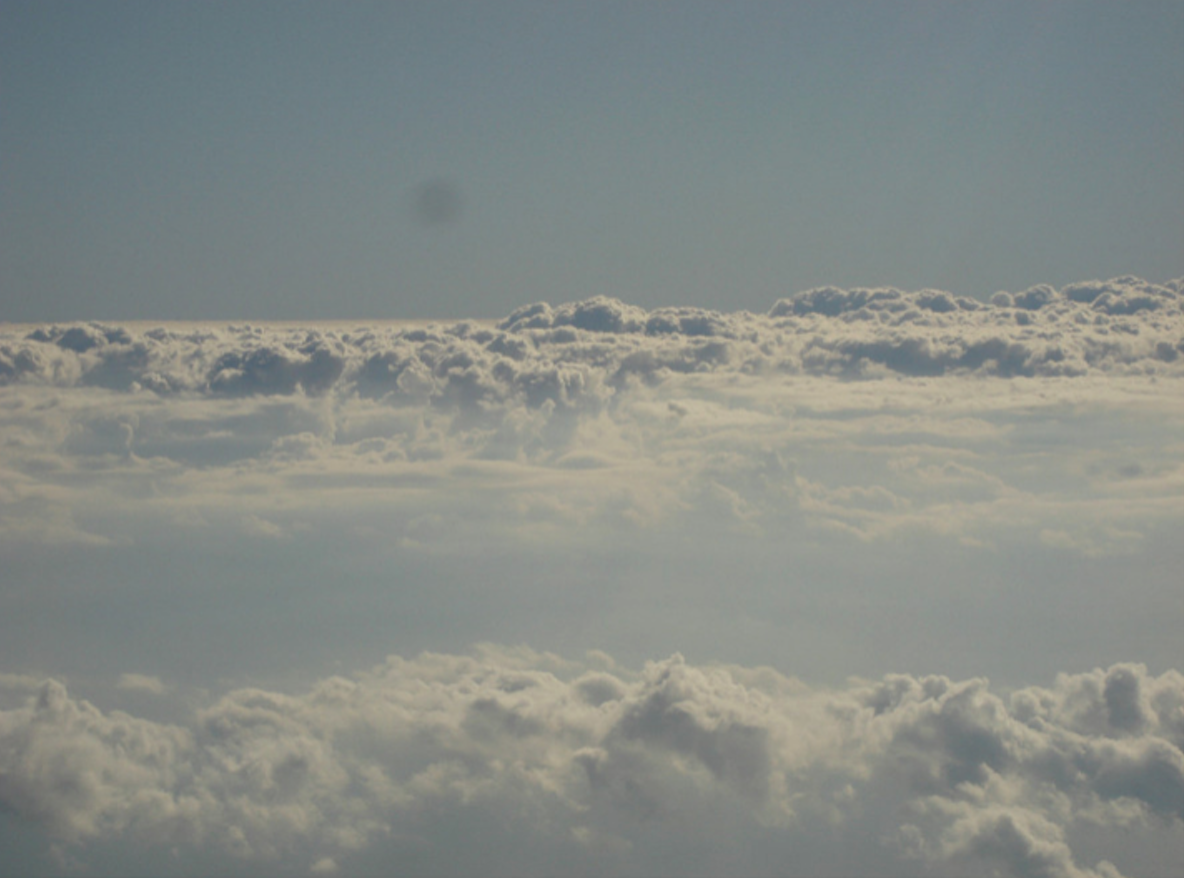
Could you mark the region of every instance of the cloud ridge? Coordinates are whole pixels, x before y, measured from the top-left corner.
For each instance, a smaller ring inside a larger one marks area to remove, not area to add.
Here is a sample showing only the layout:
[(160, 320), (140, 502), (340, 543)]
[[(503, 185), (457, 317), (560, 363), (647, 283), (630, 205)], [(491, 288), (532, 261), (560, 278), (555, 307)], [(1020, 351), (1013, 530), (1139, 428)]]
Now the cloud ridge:
[(262, 325), (145, 328), (102, 324), (53, 325), (0, 333), (0, 382), (225, 395), (354, 393), (428, 400), (440, 404), (479, 404), (519, 397), (532, 406), (595, 407), (631, 381), (660, 381), (665, 373), (773, 373), (871, 378), (886, 375), (1076, 376), (1094, 374), (1180, 374), (1184, 367), (1184, 278), (1157, 285), (1130, 276), (1103, 282), (1080, 282), (1056, 290), (1044, 284), (1016, 294), (998, 293), (988, 303), (931, 290), (910, 293), (888, 288), (842, 290), (827, 286), (776, 302), (767, 314), (727, 313), (687, 307), (661, 308), (650, 312), (605, 296), (555, 307), (542, 303), (526, 306), (493, 325), (468, 322), (409, 328), (382, 326), (284, 328)]
[(472, 655), (422, 654), (410, 660), (395, 656), (363, 674), (328, 678), (293, 696), (251, 687), (229, 692), (179, 726), (99, 710), (51, 679), (0, 715), (0, 801), (5, 809), (84, 851), (86, 840), (125, 836), (156, 845), (213, 845), (233, 857), (270, 862), (334, 860), (338, 863), (373, 844), (406, 844), (401, 830), (438, 823), (454, 812), (505, 813), (504, 833), (553, 833), (576, 852), (584, 839), (599, 839), (601, 855), (625, 857), (664, 826), (705, 820), (722, 812), (773, 837), (790, 837), (823, 814), (841, 832), (859, 832), (860, 790), (886, 789), (902, 803), (884, 850), (935, 867), (961, 862), (991, 865), (1013, 875), (1119, 876), (1114, 864), (1079, 865), (1067, 841), (1071, 827), (1115, 822), (1138, 832), (1157, 826), (1180, 836), (1184, 821), (1184, 676), (1172, 670), (1155, 676), (1136, 663), (1058, 676), (1053, 685), (997, 694), (985, 680), (893, 675), (836, 689), (816, 689), (766, 668), (693, 665), (678, 654), (631, 672), (599, 653), (577, 662), (527, 649), (485, 646)]

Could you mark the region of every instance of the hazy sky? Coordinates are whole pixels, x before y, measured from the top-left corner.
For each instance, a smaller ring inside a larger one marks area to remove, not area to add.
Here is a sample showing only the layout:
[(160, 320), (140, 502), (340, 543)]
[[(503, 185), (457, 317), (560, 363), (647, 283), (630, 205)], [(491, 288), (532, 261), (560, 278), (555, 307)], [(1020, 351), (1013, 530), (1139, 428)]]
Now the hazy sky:
[(764, 311), (776, 298), (822, 284), (939, 288), (970, 296), (1133, 273), (1160, 282), (1184, 274), (1184, 4), (1168, 3), (351, 3), (63, 3), (6, 1), (0, 23), (0, 305), (7, 320), (495, 317), (531, 300), (567, 301), (604, 293), (647, 306), (682, 304)]
[(1184, 874), (1184, 4), (826, 3), (6, 3), (0, 4), (0, 875), (514, 875), (1106, 878)]

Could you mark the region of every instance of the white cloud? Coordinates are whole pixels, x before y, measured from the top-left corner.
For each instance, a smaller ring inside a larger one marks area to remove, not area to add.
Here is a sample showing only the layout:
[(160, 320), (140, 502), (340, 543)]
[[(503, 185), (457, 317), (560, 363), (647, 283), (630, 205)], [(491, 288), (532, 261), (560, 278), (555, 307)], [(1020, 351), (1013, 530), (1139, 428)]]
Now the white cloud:
[[(1048, 545), (1100, 555), (1130, 551), (1146, 529), (1180, 514), (1179, 408), (1184, 369), (1184, 298), (1179, 280), (1161, 287), (1124, 277), (1111, 282), (1029, 290), (995, 306), (928, 292), (816, 290), (776, 304), (767, 315), (671, 309), (649, 312), (608, 299), (521, 309), (496, 326), (464, 322), (452, 326), (168, 327), (57, 326), (7, 331), (0, 339), (0, 422), (6, 441), (0, 452), (0, 540), (93, 543), (133, 538), (114, 526), (120, 510), (152, 511), (154, 518), (223, 520), (232, 508), (246, 533), (287, 537), (303, 510), (414, 506), (422, 514), (482, 521), (524, 534), (575, 532), (593, 522), (651, 526), (689, 515), (721, 516), (738, 529), (782, 528), (787, 520), (875, 540), (923, 530), (990, 546), (1001, 529), (1029, 534)], [(1105, 441), (1116, 417), (1128, 424), (1128, 435)]]
[[(795, 843), (820, 820), (828, 821), (836, 855), (849, 837), (865, 832), (877, 794), (893, 796), (896, 831), (884, 837), (879, 857), (919, 857), (927, 869), (996, 867), (1016, 876), (1104, 876), (1160, 870), (1164, 838), (1184, 841), (1184, 676), (1172, 671), (1155, 677), (1138, 664), (1058, 677), (1054, 685), (996, 694), (985, 681), (894, 675), (837, 689), (812, 688), (768, 669), (693, 665), (677, 655), (636, 672), (517, 649), (484, 648), (472, 656), (436, 654), (391, 659), (366, 673), (322, 680), (298, 695), (250, 688), (230, 691), (179, 727), (100, 710), (48, 680), (20, 707), (0, 712), (0, 799), (6, 810), (35, 823), (85, 861), (90, 839), (154, 847), (212, 845), (229, 857), (264, 863), (311, 863), (316, 874), (366, 861), (369, 851), (417, 851), (426, 872), (449, 860), (433, 834), (469, 814), (497, 819), (494, 871), (538, 870), (532, 856), (549, 844), (606, 858), (627, 872), (673, 827), (727, 846), (732, 824), (774, 846)], [(1128, 865), (1078, 862), (1066, 839), (1073, 826), (1114, 819), (1152, 840), (1146, 860)], [(674, 853), (670, 872), (693, 871), (693, 863)]]
[[(1184, 684), (1177, 670), (1151, 675), (1142, 664), (1179, 668), (1178, 533), (1184, 518), (1184, 286), (1126, 279), (1001, 295), (990, 305), (931, 291), (817, 290), (778, 303), (765, 315), (635, 307), (608, 299), (521, 308), (501, 322), (422, 326), (80, 326), (0, 328), (0, 542), (8, 577), (1, 598), (0, 800), (84, 859), (95, 842), (203, 851), (293, 871), (377, 871), (393, 851), (414, 871), (479, 872), (483, 864), (442, 841), (463, 834), (500, 853), (503, 871), (574, 872), (760, 872), (792, 852), (804, 873), (943, 872), (1084, 875), (1146, 872), (1179, 846), (1183, 813)], [(390, 648), (442, 650), (302, 687), (324, 656), (368, 656)], [(452, 654), (483, 638), (612, 651), (578, 663), (524, 649)], [(1088, 827), (1127, 827), (1147, 843), (1145, 858), (1090, 848)], [(1012, 691), (919, 672), (984, 673), (1014, 684), (1067, 667), (1107, 667)], [(770, 661), (833, 684), (809, 686), (765, 668), (698, 664), (702, 655), (751, 664)], [(630, 671), (621, 665), (676, 648), (689, 654)], [(195, 686), (226, 692), (191, 716)], [(845, 673), (915, 672), (837, 686)], [(105, 691), (138, 716), (94, 707)], [(33, 670), (70, 677), (68, 691)]]
[(991, 305), (935, 291), (907, 293), (892, 289), (816, 289), (776, 303), (766, 315), (671, 307), (651, 312), (603, 297), (556, 307), (540, 304), (519, 309), (497, 325), (466, 323), (400, 329), (390, 326), (275, 328), (256, 326), (138, 328), (94, 324), (7, 330), (0, 345), (0, 382), (129, 390), (142, 387), (159, 393), (199, 391), (222, 396), (316, 394), (353, 386), (366, 397), (393, 396), (445, 405), (520, 399), (533, 408), (549, 401), (562, 408), (595, 409), (632, 380), (649, 381), (669, 373), (695, 372), (872, 375), (891, 373), (925, 376), (970, 372), (1003, 377), (1077, 375), (1096, 373), (1179, 374), (1184, 368), (1184, 338), (1179, 334), (1184, 305), (1181, 279), (1159, 286), (1130, 277), (1066, 286), (1062, 291), (1040, 286), (1014, 296), (1000, 294)]

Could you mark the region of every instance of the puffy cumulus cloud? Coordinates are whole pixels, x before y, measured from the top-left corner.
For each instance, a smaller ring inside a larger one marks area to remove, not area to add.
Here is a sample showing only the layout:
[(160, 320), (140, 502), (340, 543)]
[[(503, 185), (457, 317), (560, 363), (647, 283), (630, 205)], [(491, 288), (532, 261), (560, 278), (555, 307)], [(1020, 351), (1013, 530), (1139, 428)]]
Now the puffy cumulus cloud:
[(694, 308), (663, 308), (651, 312), (605, 297), (554, 307), (544, 303), (522, 307), (495, 325), (468, 322), (409, 328), (381, 326), (281, 328), (255, 326), (141, 328), (96, 324), (7, 329), (0, 337), (0, 381), (150, 390), (160, 393), (198, 391), (224, 395), (319, 393), (347, 387), (369, 396), (397, 395), (439, 403), (490, 402), (517, 396), (533, 406), (596, 404), (632, 377), (652, 380), (665, 371), (873, 375), (882, 370), (907, 375), (966, 373), (1007, 376), (1077, 375), (1095, 372), (1178, 373), (1184, 368), (1184, 278), (1160, 285), (1125, 276), (1111, 281), (1072, 284), (1059, 291), (1044, 285), (1017, 294), (997, 293), (988, 304), (938, 291), (908, 293), (893, 289), (815, 289), (776, 303), (767, 314), (723, 313)]
[[(0, 805), (86, 859), (90, 841), (154, 848), (212, 846), (230, 858), (322, 873), (361, 871), (370, 855), (417, 863), (423, 872), (466, 870), (448, 859), (456, 826), (483, 826), (481, 872), (578, 871), (637, 872), (656, 851), (669, 874), (697, 872), (693, 839), (707, 840), (718, 850), (755, 843), (756, 855), (732, 862), (744, 874), (793, 872), (795, 859), (760, 860), (794, 850), (822, 826), (836, 869), (916, 871), (1094, 878), (1171, 872), (1184, 835), (1184, 676), (1131, 664), (1057, 678), (1052, 686), (997, 693), (984, 681), (895, 675), (833, 689), (815, 689), (766, 668), (693, 665), (677, 655), (630, 672), (600, 653), (580, 663), (526, 650), (485, 647), (470, 655), (423, 654), (413, 659), (394, 657), (365, 673), (328, 678), (295, 695), (254, 688), (230, 691), (178, 726), (102, 711), (46, 680), (19, 706), (0, 712)], [(1073, 828), (1116, 824), (1150, 840), (1142, 859), (1082, 862), (1068, 842)], [(879, 821), (888, 821), (870, 861), (843, 860), (842, 850)]]
[(869, 542), (921, 531), (984, 547), (1017, 532), (1049, 549), (1101, 556), (1138, 552), (1149, 530), (1179, 521), (1184, 473), (1178, 451), (1179, 401), (1184, 375), (1184, 286), (1121, 279), (998, 295), (988, 304), (933, 291), (819, 289), (776, 303), (766, 315), (672, 308), (648, 311), (604, 297), (560, 306), (530, 304), (497, 323), (274, 326), (8, 326), (0, 334), (0, 542), (123, 545), (143, 522), (220, 522), (237, 533), (281, 540), (316, 527), (318, 516), (357, 517), (359, 528), (383, 521), (397, 543), (424, 544), (469, 525), (537, 540), (580, 537), (596, 526), (655, 527), (694, 518), (729, 533), (826, 531)]
[(952, 860), (965, 859), (979, 859), (996, 863), (1018, 878), (1121, 878), (1122, 873), (1109, 861), (1101, 859), (1093, 869), (1078, 866), (1059, 826), (1039, 813), (1029, 809), (1012, 807), (977, 807), (966, 803), (937, 800), (932, 803), (933, 809), (949, 816), (953, 822), (941, 834), (937, 849), (942, 857)]
[(187, 730), (160, 725), (120, 714), (104, 714), (91, 704), (71, 699), (62, 683), (47, 680), (23, 708), (2, 713), (0, 788), (6, 808), (45, 824), (52, 835), (69, 841), (111, 832), (134, 831), (137, 826), (151, 825), (154, 832), (186, 827), (185, 815), (200, 807), (199, 803), (171, 795), (169, 791), (176, 783), (176, 771), (193, 745)]

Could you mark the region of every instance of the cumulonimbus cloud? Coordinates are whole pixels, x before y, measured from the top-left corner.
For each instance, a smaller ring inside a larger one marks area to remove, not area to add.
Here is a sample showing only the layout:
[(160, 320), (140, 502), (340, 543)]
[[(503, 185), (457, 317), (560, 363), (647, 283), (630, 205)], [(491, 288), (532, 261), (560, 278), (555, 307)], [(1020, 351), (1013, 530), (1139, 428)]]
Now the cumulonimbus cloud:
[[(100, 710), (52, 679), (10, 695), (24, 702), (0, 712), (0, 806), (82, 852), (90, 839), (129, 839), (150, 846), (214, 846), (232, 857), (269, 862), (344, 862), (374, 846), (416, 846), (403, 831), (445, 825), (462, 813), (501, 813), (506, 838), (544, 831), (577, 856), (595, 839), (594, 854), (621, 867), (671, 824), (715, 837), (713, 822), (739, 821), (770, 839), (790, 839), (824, 818), (835, 844), (863, 830), (865, 791), (877, 789), (894, 799), (892, 831), (881, 839), (884, 855), (932, 869), (968, 861), (1017, 875), (1116, 876), (1116, 865), (1078, 863), (1067, 840), (1072, 827), (1119, 823), (1132, 832), (1184, 832), (1184, 676), (1129, 664), (1058, 677), (1052, 685), (996, 693), (986, 681), (893, 675), (836, 689), (816, 689), (765, 668), (693, 665), (677, 655), (630, 672), (600, 653), (578, 662), (528, 650), (486, 647), (471, 655), (424, 654), (410, 660), (394, 656), (368, 672), (322, 680), (298, 695), (250, 688), (230, 691), (178, 726)], [(489, 864), (496, 871), (514, 867), (511, 858)]]

